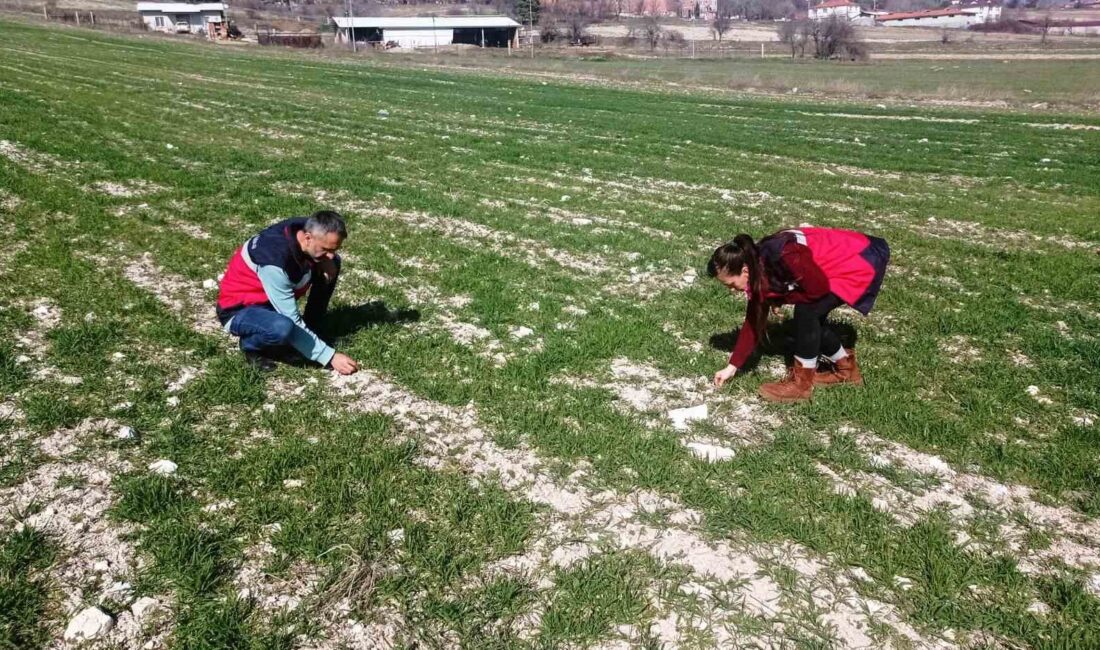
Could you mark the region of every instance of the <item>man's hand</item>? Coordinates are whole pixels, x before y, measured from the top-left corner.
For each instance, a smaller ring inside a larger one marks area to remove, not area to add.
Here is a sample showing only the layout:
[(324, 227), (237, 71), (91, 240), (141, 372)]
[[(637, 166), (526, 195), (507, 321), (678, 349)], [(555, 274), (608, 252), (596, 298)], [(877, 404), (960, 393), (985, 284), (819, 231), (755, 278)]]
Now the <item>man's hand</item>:
[(338, 373), (342, 375), (348, 375), (353, 374), (359, 370), (358, 365), (353, 359), (342, 353), (335, 353), (330, 362), (331, 367)]
[(727, 365), (725, 368), (715, 373), (713, 381), (715, 387), (720, 388), (731, 378), (736, 374), (737, 368), (732, 365)]
[(333, 283), (337, 277), (339, 272), (333, 259), (324, 258), (314, 263), (315, 270), (321, 275), (326, 283)]

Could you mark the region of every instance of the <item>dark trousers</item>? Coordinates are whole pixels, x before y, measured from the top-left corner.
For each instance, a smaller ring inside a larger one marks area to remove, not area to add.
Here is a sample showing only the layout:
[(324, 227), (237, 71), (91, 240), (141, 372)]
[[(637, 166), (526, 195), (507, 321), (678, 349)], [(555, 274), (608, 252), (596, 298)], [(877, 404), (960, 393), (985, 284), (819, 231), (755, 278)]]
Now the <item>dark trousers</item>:
[(794, 310), (793, 323), (795, 330), (795, 340), (794, 355), (803, 359), (815, 359), (820, 355), (831, 356), (840, 350), (841, 342), (836, 333), (825, 324), (829, 313), (844, 302), (835, 295), (830, 293), (813, 303), (797, 304)]

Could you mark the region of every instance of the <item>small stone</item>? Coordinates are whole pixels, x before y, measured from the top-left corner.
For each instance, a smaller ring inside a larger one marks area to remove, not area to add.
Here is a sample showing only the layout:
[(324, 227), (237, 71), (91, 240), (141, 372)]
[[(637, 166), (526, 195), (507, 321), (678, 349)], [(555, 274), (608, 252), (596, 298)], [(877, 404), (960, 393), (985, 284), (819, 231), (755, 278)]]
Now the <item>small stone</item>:
[(166, 401), (167, 405), (173, 407), (178, 406), (180, 400), (178, 396), (169, 396)]
[(717, 445), (695, 441), (684, 444), (693, 455), (706, 461), (712, 463), (730, 459), (734, 457), (736, 453), (733, 449)]
[(132, 427), (126, 426), (121, 426), (115, 433), (115, 437), (122, 440), (128, 440), (136, 438), (136, 434)]
[(70, 642), (79, 642), (98, 639), (110, 632), (114, 625), (114, 620), (97, 607), (91, 607), (82, 611), (70, 621), (64, 633), (64, 640)]
[(151, 463), (148, 467), (149, 470), (156, 474), (163, 475), (170, 475), (175, 473), (178, 468), (178, 464), (166, 459), (162, 459)]
[(1041, 601), (1036, 601), (1027, 606), (1027, 611), (1030, 613), (1041, 616), (1048, 614), (1050, 611), (1050, 607), (1045, 603)]
[(907, 591), (913, 588), (913, 581), (908, 578), (900, 576), (895, 576), (894, 581), (895, 586), (903, 591)]
[(562, 195), (560, 199), (561, 202), (566, 202), (570, 200), (571, 199), (571, 195)]
[(166, 143), (166, 148), (170, 150), (174, 149), (175, 147), (174, 145), (170, 143)]
[(285, 479), (283, 483), (284, 488), (290, 489), (294, 489), (299, 488), (303, 485), (303, 481), (296, 479)]
[(118, 602), (128, 602), (131, 598), (133, 589), (131, 584), (126, 582), (114, 582), (104, 590), (100, 597), (100, 603), (110, 600)]
[(207, 279), (202, 281), (202, 287), (205, 289), (213, 289), (217, 288), (218, 284), (216, 280), (211, 279)]
[(276, 405), (272, 403), (265, 403), (262, 408), (264, 412), (273, 413), (276, 409)]
[(131, 611), (135, 619), (139, 624), (149, 616), (155, 614), (163, 609), (162, 605), (159, 600), (149, 597), (141, 597), (135, 601), (131, 607)]
[(534, 332), (533, 330), (527, 327), (523, 326), (519, 326), (512, 329), (510, 333), (513, 338), (518, 339), (522, 339), (532, 335)]
[(394, 530), (388, 531), (387, 536), (391, 543), (398, 544), (402, 543), (405, 538), (405, 533), (404, 529), (396, 529)]

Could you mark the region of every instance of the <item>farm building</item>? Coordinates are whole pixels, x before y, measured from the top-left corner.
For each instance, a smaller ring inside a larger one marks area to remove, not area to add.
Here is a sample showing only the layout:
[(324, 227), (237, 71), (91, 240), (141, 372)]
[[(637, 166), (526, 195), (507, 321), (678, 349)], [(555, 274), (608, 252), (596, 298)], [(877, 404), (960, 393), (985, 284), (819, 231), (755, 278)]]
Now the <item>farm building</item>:
[(880, 25), (890, 27), (906, 27), (915, 26), (924, 27), (965, 28), (975, 25), (999, 20), (1001, 16), (1001, 7), (992, 5), (959, 5), (945, 8), (911, 12), (891, 13), (884, 14), (876, 17), (876, 22)]
[(809, 20), (820, 21), (834, 18), (868, 26), (874, 24), (874, 13), (863, 10), (858, 3), (847, 0), (826, 0), (812, 7), (808, 14)]
[(226, 24), (226, 4), (222, 2), (188, 3), (175, 2), (137, 2), (137, 10), (147, 28), (151, 30), (172, 33), (187, 33), (213, 36), (224, 31)]
[(862, 11), (860, 5), (850, 0), (826, 0), (811, 8), (809, 12), (809, 18), (812, 20), (825, 20), (835, 17), (843, 19), (852, 20), (859, 18)]
[(433, 47), (455, 44), (468, 44), (486, 47), (501, 47), (516, 46), (519, 23), (505, 16), (441, 16), (437, 17), (333, 17), (337, 30), (337, 41), (347, 43), (351, 37), (362, 43), (394, 43), (403, 48)]

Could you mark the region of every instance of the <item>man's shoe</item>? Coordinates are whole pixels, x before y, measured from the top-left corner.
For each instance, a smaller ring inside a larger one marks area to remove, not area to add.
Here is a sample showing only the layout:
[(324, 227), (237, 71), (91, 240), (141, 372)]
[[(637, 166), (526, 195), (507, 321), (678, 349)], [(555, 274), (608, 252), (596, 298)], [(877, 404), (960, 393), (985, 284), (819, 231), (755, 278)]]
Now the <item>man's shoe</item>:
[(796, 361), (789, 373), (783, 380), (762, 385), (759, 390), (760, 395), (769, 401), (778, 402), (797, 402), (811, 399), (814, 385), (814, 379), (816, 372), (816, 368), (805, 368)]
[(856, 359), (854, 350), (846, 348), (847, 356), (839, 361), (835, 362), (833, 370), (816, 374), (814, 378), (814, 386), (828, 386), (842, 384), (863, 385), (861, 372)]
[(249, 351), (242, 351), (248, 365), (260, 372), (270, 372), (274, 370), (276, 366), (274, 361), (257, 352)]
[(270, 348), (265, 351), (268, 359), (290, 365), (303, 365), (309, 361), (297, 351), (294, 347), (287, 345)]

